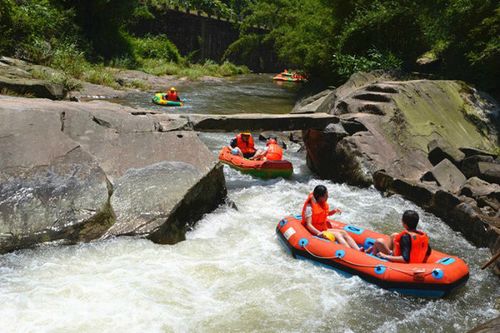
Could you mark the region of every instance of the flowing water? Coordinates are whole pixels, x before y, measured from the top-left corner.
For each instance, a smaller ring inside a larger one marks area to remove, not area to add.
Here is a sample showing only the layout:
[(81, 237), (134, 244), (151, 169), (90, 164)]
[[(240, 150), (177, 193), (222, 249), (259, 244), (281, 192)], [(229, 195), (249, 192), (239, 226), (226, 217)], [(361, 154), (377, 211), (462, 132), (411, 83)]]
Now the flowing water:
[[(35, 249), (18, 251), (0, 257), (0, 332), (313, 332), (462, 332), (498, 315), (497, 304), (500, 291), (498, 280), (491, 272), (480, 271), (479, 267), (490, 255), (486, 249), (476, 249), (437, 218), (424, 212), (413, 204), (398, 197), (384, 198), (374, 189), (361, 189), (315, 179), (304, 164), (305, 157), (297, 145), (291, 145), (284, 155), (293, 162), (295, 170), (291, 180), (259, 180), (224, 167), (230, 197), (239, 210), (224, 206), (203, 217), (187, 235), (187, 240), (172, 246), (161, 246), (144, 239), (120, 238), (72, 246), (45, 245)], [(429, 234), (433, 248), (461, 256), (470, 266), (471, 276), (465, 287), (445, 299), (432, 300), (401, 296), (369, 284), (356, 277), (346, 278), (329, 269), (294, 259), (282, 248), (275, 235), (276, 224), (283, 216), (299, 212), (307, 194), (319, 183), (326, 184), (330, 193), (330, 205), (344, 210), (340, 220), (386, 233), (400, 231), (400, 215), (407, 209), (416, 209), (422, 217), (421, 227)], [(202, 134), (201, 138), (215, 152), (230, 140), (231, 134)]]
[(183, 107), (168, 107), (152, 104), (151, 99), (155, 92), (135, 92), (114, 101), (124, 105), (168, 113), (197, 113), (220, 114), (249, 113), (288, 113), (293, 107), (295, 102), (294, 97), (301, 85), (291, 82), (272, 82), (272, 75), (266, 74), (250, 74), (222, 80), (205, 81), (201, 82), (181, 81), (176, 85), (180, 98), (185, 102)]

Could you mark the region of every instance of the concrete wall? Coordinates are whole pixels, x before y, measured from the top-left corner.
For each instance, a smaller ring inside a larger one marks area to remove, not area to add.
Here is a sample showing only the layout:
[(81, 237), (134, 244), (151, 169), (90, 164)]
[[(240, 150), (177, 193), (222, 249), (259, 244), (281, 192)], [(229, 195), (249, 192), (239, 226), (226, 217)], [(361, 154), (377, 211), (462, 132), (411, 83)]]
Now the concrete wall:
[[(239, 33), (237, 23), (214, 17), (208, 17), (206, 13), (192, 12), (188, 13), (174, 10), (164, 10), (153, 12), (155, 19), (141, 22), (134, 27), (133, 32), (141, 36), (148, 33), (155, 34), (165, 34), (177, 47), (183, 56), (192, 55), (192, 59), (197, 61), (207, 59), (218, 61), (222, 59), (224, 53), (229, 45), (239, 38)], [(278, 63), (276, 55), (271, 49), (263, 46), (256, 52), (246, 57), (242, 63), (254, 71), (263, 72), (273, 72), (281, 70), (282, 65)], [(264, 30), (256, 29), (256, 32), (264, 32)]]

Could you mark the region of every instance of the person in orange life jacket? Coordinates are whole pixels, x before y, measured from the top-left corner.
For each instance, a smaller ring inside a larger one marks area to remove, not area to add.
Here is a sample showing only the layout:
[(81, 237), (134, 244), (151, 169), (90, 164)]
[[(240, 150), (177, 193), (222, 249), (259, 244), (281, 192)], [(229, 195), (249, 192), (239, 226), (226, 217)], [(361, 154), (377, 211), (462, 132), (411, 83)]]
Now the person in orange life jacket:
[[(314, 188), (313, 193), (310, 194), (304, 204), (302, 212), (302, 219), (309, 231), (314, 235), (331, 240), (332, 241), (336, 240), (343, 245), (360, 251), (360, 249), (352, 237), (344, 230), (332, 228), (326, 217), (338, 213), (342, 213), (340, 209), (329, 210), (329, 206), (327, 202), (328, 198), (328, 192), (325, 186), (319, 185)], [(332, 233), (334, 237), (331, 237)]]
[(395, 233), (391, 235), (391, 239), (387, 241), (381, 238), (377, 239), (371, 251), (375, 255), (393, 262), (410, 263), (420, 263), (425, 262), (431, 251), (431, 248), (428, 243), (429, 241), (428, 236), (423, 232), (416, 229), (419, 221), (419, 217), (418, 213), (412, 210), (407, 210), (403, 213), (402, 220), (402, 224), (405, 230), (400, 233)]
[(180, 99), (178, 95), (175, 87), (171, 87), (166, 93), (166, 94), (164, 98), (169, 101), (180, 101)]
[(240, 133), (230, 141), (231, 153), (234, 155), (238, 155), (245, 158), (250, 158), (254, 156), (256, 152), (254, 145), (254, 141), (252, 135), (249, 133)]
[(277, 161), (282, 160), (283, 154), (283, 149), (278, 145), (276, 137), (269, 137), (269, 138), (266, 143), (267, 147), (263, 150), (257, 150), (256, 154), (250, 159), (255, 160), (270, 160)]

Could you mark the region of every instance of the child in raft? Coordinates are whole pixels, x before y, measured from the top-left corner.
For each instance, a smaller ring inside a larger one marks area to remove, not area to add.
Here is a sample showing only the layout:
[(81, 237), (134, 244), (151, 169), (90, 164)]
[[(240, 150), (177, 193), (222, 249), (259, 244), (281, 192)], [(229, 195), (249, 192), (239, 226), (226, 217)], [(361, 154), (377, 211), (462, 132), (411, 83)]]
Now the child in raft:
[(431, 252), (428, 236), (423, 232), (416, 229), (419, 221), (419, 217), (418, 213), (412, 210), (406, 210), (403, 214), (401, 222), (404, 228), (402, 232), (392, 234), (389, 240), (378, 238), (372, 248), (367, 251), (382, 258), (386, 259), (392, 262), (411, 263), (421, 263), (426, 261)]
[(319, 184), (308, 197), (304, 204), (302, 212), (302, 220), (308, 230), (314, 235), (334, 241), (337, 241), (344, 246), (352, 248), (356, 250), (361, 250), (352, 237), (345, 231), (340, 229), (332, 228), (328, 221), (327, 217), (341, 212), (340, 208), (329, 210), (329, 206), (327, 202), (328, 198), (328, 192), (325, 186)]

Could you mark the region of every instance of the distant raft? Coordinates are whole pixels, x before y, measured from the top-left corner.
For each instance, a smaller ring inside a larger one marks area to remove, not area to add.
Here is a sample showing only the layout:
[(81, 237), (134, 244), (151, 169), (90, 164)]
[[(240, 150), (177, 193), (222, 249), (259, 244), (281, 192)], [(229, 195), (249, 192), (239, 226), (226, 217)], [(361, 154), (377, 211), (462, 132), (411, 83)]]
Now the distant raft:
[[(468, 265), (458, 257), (445, 254), (433, 249), (425, 263), (401, 263), (391, 262), (373, 255), (358, 251), (330, 241), (312, 235), (302, 223), (301, 216), (290, 216), (281, 220), (277, 225), (276, 232), (280, 241), (294, 258), (309, 260), (326, 267), (331, 268), (348, 277), (356, 275), (363, 279), (380, 287), (406, 295), (437, 298), (446, 296), (467, 282), (469, 275)], [(389, 236), (351, 225), (347, 225), (341, 222), (330, 220), (332, 227), (345, 230), (358, 244), (366, 249), (372, 246), (377, 238), (389, 238)]]
[(158, 105), (167, 106), (177, 106), (175, 107), (183, 106), (184, 103), (181, 101), (172, 101), (165, 99), (166, 94), (162, 93), (157, 93), (153, 96), (152, 101), (152, 102)]
[(279, 73), (273, 77), (273, 80), (277, 81), (296, 82), (304, 82), (308, 80), (302, 75), (294, 73)]
[(264, 178), (271, 178), (280, 177), (289, 178), (293, 173), (293, 167), (291, 162), (285, 160), (277, 161), (250, 160), (237, 155), (233, 155), (227, 146), (222, 148), (219, 154), (219, 160), (224, 163), (244, 173), (250, 174), (257, 177)]

